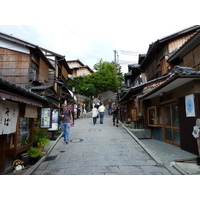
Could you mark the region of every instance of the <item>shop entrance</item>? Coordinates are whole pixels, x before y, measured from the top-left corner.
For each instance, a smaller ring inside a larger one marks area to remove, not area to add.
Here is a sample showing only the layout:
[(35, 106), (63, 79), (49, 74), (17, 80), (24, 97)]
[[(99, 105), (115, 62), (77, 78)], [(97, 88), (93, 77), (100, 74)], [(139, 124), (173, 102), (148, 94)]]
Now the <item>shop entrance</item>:
[(178, 111), (178, 107), (177, 103), (173, 103), (164, 106), (164, 121), (163, 125), (164, 141), (171, 144), (175, 145), (180, 146), (180, 137), (179, 124)]

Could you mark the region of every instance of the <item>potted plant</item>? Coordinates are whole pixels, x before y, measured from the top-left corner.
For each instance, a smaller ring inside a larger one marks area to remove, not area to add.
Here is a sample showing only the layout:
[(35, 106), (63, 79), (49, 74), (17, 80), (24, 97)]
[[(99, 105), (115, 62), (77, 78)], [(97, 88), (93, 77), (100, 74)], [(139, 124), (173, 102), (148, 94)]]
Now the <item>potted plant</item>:
[(47, 138), (40, 138), (37, 143), (37, 148), (41, 150), (43, 150), (45, 145), (46, 145), (50, 144), (50, 140)]
[(35, 147), (31, 147), (27, 152), (27, 153), (29, 157), (29, 161), (31, 165), (34, 165), (39, 159), (41, 155), (42, 157), (42, 153), (40, 149), (39, 151), (39, 149)]
[(42, 129), (35, 129), (34, 132), (34, 141), (32, 141), (36, 144), (35, 146), (41, 150), (43, 150), (45, 145), (51, 144), (50, 143), (50, 139), (48, 139), (47, 135), (46, 130)]

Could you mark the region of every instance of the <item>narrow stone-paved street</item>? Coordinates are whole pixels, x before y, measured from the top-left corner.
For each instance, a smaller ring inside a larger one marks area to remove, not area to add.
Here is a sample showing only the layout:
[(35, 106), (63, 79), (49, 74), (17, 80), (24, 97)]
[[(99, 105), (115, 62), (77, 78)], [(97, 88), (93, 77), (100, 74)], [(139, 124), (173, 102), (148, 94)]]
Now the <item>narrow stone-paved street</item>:
[(121, 125), (118, 127), (112, 125), (112, 116), (105, 115), (104, 124), (99, 124), (99, 118), (96, 125), (93, 125), (92, 118), (83, 118), (75, 120), (75, 126), (71, 128), (70, 138), (71, 142), (67, 144), (63, 142), (63, 137), (60, 139), (51, 152), (32, 174), (33, 175), (170, 175), (173, 173), (162, 164), (157, 162), (133, 139)]

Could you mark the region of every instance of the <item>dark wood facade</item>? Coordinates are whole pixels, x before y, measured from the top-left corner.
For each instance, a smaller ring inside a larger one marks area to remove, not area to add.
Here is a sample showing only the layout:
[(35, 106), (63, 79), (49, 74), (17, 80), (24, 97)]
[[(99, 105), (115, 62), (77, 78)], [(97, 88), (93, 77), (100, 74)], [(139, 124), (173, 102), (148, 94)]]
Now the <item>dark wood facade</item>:
[[(11, 125), (16, 126), (16, 130), (5, 133), (3, 128), (1, 126), (4, 122), (0, 121), (0, 174), (12, 167), (12, 163), (21, 153), (26, 151), (32, 146), (34, 130), (34, 119), (40, 120), (40, 111), (42, 107), (57, 108), (66, 100), (72, 98), (67, 88), (68, 74), (72, 73), (64, 57), (48, 50), (40, 48), (37, 46), (5, 34), (0, 33), (0, 107), (5, 109), (5, 105), (15, 106), (18, 112), (16, 120), (16, 124)], [(51, 61), (47, 55), (48, 55), (53, 59)]]
[[(198, 155), (197, 144), (196, 140), (192, 135), (193, 126), (195, 126), (196, 120), (199, 116), (199, 107), (200, 81), (199, 83), (200, 76), (200, 72), (198, 72), (200, 64), (200, 34), (199, 32), (200, 26), (196, 25), (157, 41), (149, 46), (149, 49), (139, 68), (141, 72), (145, 73), (147, 82), (143, 82), (137, 86), (135, 83), (136, 79), (130, 84), (133, 86), (120, 100), (123, 105), (127, 105), (127, 109), (130, 109), (130, 104), (128, 101), (132, 100), (137, 102), (137, 106), (131, 109), (136, 109), (137, 119), (143, 119), (144, 124), (142, 128), (146, 128), (151, 129), (152, 135), (153, 138), (175, 145), (180, 146), (180, 148)], [(194, 95), (195, 99), (194, 103), (195, 107), (195, 117), (190, 117), (186, 116), (185, 112), (185, 100), (188, 95)], [(135, 112), (132, 115), (132, 120), (136, 119)], [(175, 67), (177, 65), (185, 66), (189, 68)], [(143, 90), (138, 90), (140, 88)]]
[(185, 108), (185, 98), (183, 97), (179, 99), (179, 108), (178, 112), (179, 116), (179, 123), (181, 124), (180, 129), (180, 139), (181, 149), (191, 152), (198, 155), (197, 141), (196, 140), (193, 136), (192, 134), (193, 128), (196, 124), (196, 119), (199, 118), (200, 118), (200, 108), (199, 104), (200, 100), (200, 93), (196, 94), (194, 94), (195, 96), (194, 100), (195, 102), (195, 112), (196, 116), (194, 117), (186, 117)]
[[(34, 119), (39, 117), (40, 109), (42, 106), (49, 107), (49, 103), (47, 99), (29, 91), (29, 90), (25, 89), (14, 84), (0, 77), (0, 105), (1, 109), (0, 130), (0, 174), (12, 168), (12, 163), (17, 157), (21, 153), (25, 151), (31, 147), (33, 142), (34, 123)], [(9, 124), (5, 124), (5, 120), (10, 120), (11, 125), (16, 128), (15, 131), (5, 132), (5, 129), (1, 126), (9, 126)], [(11, 112), (14, 107), (16, 114), (16, 122), (14, 122), (9, 114), (7, 115), (3, 113), (6, 107), (6, 112)]]

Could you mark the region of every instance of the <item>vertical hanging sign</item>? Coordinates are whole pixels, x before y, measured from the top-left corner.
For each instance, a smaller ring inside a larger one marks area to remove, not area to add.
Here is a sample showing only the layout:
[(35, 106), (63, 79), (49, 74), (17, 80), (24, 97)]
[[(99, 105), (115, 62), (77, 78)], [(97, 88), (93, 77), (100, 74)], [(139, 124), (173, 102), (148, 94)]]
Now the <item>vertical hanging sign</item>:
[(4, 134), (8, 134), (16, 132), (16, 127), (18, 115), (18, 104), (16, 103), (5, 101), (0, 101), (0, 135)]
[(51, 112), (51, 108), (42, 108), (41, 111), (41, 126), (40, 124), (41, 128), (51, 128), (51, 119), (52, 117)]

